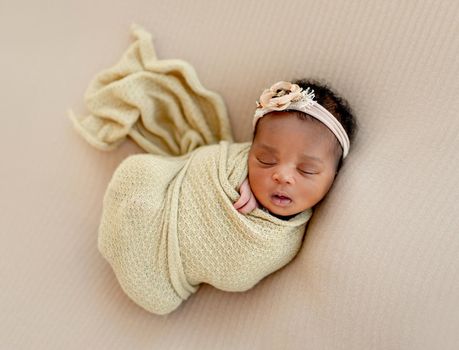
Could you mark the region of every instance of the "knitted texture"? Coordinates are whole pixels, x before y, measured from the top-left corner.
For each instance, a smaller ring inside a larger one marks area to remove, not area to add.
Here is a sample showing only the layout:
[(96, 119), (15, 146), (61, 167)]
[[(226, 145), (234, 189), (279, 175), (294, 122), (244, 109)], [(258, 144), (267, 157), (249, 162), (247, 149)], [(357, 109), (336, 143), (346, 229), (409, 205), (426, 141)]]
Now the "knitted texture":
[(232, 205), (239, 197), (239, 186), (247, 176), (247, 159), (250, 143), (232, 143), (230, 126), (223, 101), (219, 95), (206, 89), (201, 85), (193, 68), (186, 62), (179, 60), (157, 60), (149, 33), (135, 25), (131, 28), (137, 39), (124, 54), (119, 63), (97, 75), (86, 92), (85, 101), (91, 114), (81, 119), (70, 113), (75, 129), (93, 146), (102, 150), (113, 150), (129, 136), (149, 154), (130, 155), (116, 169), (104, 195), (102, 216), (98, 233), (98, 249), (110, 264), (122, 288), (133, 301), (147, 310), (157, 314), (169, 314), (199, 288), (200, 283), (207, 283), (225, 291), (246, 291), (267, 275), (287, 264), (297, 253), (301, 244), (306, 223), (312, 213), (310, 209), (287, 221), (281, 220), (258, 208), (248, 215), (242, 215)]
[(244, 215), (235, 210), (232, 203), (239, 197), (238, 187), (247, 175), (247, 159), (250, 143), (236, 144), (223, 141), (219, 144), (201, 147), (184, 157), (167, 157), (145, 154), (129, 156), (119, 165), (110, 182), (104, 197), (102, 218), (99, 230), (98, 248), (111, 265), (123, 289), (132, 300), (147, 310), (157, 314), (169, 314), (199, 288), (199, 284), (204, 282), (225, 291), (244, 291), (251, 288), (267, 275), (281, 268), (294, 258), (300, 248), (306, 223), (312, 214), (310, 209), (287, 221), (281, 220), (258, 208), (248, 215)]
[(93, 146), (104, 151), (113, 150), (129, 136), (148, 153), (167, 155), (181, 155), (189, 152), (200, 146), (218, 142), (222, 140), (232, 141), (230, 125), (225, 105), (220, 95), (204, 88), (200, 82), (194, 69), (188, 62), (178, 59), (158, 60), (152, 42), (152, 35), (134, 23), (130, 29), (136, 39), (127, 50), (116, 65), (99, 73), (91, 82), (85, 94), (85, 103), (91, 114), (79, 118), (70, 110), (69, 115), (76, 130)]

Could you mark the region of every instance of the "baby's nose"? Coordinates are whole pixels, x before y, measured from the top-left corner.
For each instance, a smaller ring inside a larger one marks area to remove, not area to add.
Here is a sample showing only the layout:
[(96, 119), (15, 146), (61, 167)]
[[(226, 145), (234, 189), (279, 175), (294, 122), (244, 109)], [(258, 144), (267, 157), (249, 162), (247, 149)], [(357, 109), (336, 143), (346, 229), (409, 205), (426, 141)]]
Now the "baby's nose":
[(289, 171), (284, 171), (276, 171), (274, 172), (272, 177), (275, 182), (278, 183), (292, 184), (294, 183), (294, 179), (293, 174)]

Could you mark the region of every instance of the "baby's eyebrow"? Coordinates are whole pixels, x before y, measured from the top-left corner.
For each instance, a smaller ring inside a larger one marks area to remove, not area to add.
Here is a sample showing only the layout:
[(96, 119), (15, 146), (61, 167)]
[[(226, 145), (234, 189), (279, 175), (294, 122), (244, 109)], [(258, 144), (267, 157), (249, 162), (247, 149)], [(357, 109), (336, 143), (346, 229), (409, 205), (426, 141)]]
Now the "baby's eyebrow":
[(320, 158), (314, 156), (310, 156), (310, 155), (305, 154), (301, 157), (305, 159), (309, 159), (315, 161), (316, 161), (323, 164), (323, 160)]
[(274, 153), (277, 153), (277, 150), (275, 148), (263, 143), (259, 143), (261, 144), (258, 144), (258, 146), (267, 150)]

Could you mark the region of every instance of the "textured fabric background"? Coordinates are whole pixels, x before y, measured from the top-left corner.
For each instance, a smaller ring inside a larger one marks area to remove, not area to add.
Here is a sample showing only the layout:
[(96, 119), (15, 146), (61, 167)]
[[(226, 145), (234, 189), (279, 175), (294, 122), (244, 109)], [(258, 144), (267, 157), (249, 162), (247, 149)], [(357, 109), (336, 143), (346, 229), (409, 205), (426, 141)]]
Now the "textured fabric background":
[[(0, 34), (2, 75), (0, 113), (2, 135), (0, 139), (0, 348), (7, 349), (412, 349), (457, 349), (459, 345), (459, 160), (459, 2), (454, 0), (432, 1), (365, 0), (301, 1), (178, 1), (136, 0), (124, 2), (84, 1), (0, 1)], [(205, 285), (174, 313), (165, 317), (151, 315), (131, 302), (120, 289), (111, 270), (97, 250), (97, 228), (100, 218), (103, 193), (116, 166), (128, 155), (142, 151), (129, 141), (111, 154), (95, 150), (74, 131), (66, 115), (67, 108), (84, 113), (83, 94), (94, 74), (114, 64), (130, 43), (129, 25), (136, 21), (155, 35), (155, 45), (159, 58), (182, 58), (192, 63), (205, 87), (219, 92), (226, 101), (237, 141), (249, 140), (251, 117), (260, 91), (276, 80), (306, 77), (322, 78), (349, 100), (360, 122), (360, 133), (331, 192), (312, 219), (303, 247), (296, 260), (246, 293), (226, 293)]]

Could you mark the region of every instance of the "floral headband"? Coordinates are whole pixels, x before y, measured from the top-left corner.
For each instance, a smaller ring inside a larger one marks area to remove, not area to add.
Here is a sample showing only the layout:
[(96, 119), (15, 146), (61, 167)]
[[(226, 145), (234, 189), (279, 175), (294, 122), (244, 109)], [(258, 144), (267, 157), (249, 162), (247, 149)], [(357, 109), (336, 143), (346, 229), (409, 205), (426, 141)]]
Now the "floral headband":
[(284, 81), (279, 81), (271, 86), (269, 89), (265, 89), (257, 102), (257, 108), (254, 115), (253, 124), (254, 129), (258, 120), (268, 113), (273, 111), (294, 110), (303, 112), (317, 119), (327, 126), (334, 134), (340, 143), (343, 149), (343, 160), (349, 152), (350, 144), (348, 136), (340, 122), (326, 109), (317, 102), (312, 99), (315, 97), (313, 90), (308, 87), (305, 91), (299, 85)]

